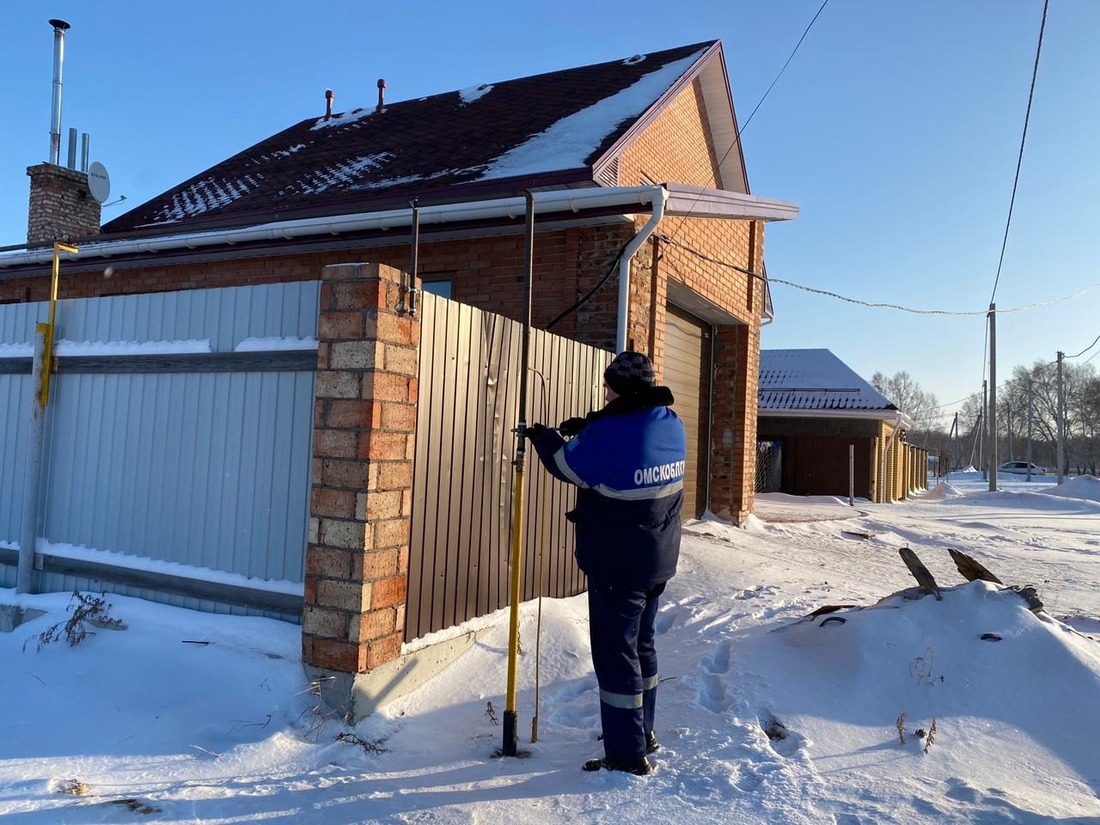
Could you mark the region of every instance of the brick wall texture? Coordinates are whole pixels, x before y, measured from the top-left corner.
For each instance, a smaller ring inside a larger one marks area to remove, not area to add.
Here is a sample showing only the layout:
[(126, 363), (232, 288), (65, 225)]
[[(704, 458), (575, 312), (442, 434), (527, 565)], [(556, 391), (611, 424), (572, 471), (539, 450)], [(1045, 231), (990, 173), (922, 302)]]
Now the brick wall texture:
[(400, 312), (402, 272), (384, 265), (348, 264), (325, 267), (321, 289), (318, 362), (315, 391), (309, 539), (307, 548), (302, 640), (304, 661), (314, 666), (350, 673), (364, 672), (399, 656), (403, 638), (411, 521), (411, 496), (416, 418), (418, 321)]
[(101, 206), (90, 194), (87, 175), (82, 172), (55, 165), (43, 163), (26, 169), (31, 179), (27, 240), (30, 245), (51, 245), (56, 241), (65, 241), (95, 235), (100, 231)]

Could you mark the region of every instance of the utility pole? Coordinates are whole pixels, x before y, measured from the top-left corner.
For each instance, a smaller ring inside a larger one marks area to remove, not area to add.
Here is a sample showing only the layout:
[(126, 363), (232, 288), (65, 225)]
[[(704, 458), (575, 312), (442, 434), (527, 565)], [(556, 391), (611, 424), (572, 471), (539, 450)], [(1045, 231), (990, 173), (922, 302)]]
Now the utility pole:
[(1027, 392), (1027, 444), (1026, 449), (1027, 475), (1027, 481), (1031, 482), (1032, 470), (1032, 403), (1033, 381), (1029, 377)]
[(991, 437), (989, 444), (989, 489), (992, 493), (997, 490), (998, 438), (997, 422), (996, 337), (996, 314), (995, 303), (991, 303), (988, 311), (990, 355), (989, 378), (990, 397), (989, 404), (989, 428)]
[(1064, 479), (1064, 471), (1065, 413), (1064, 388), (1063, 381), (1063, 365), (1064, 353), (1058, 350), (1057, 355), (1057, 400), (1058, 404), (1057, 451), (1057, 460), (1058, 464), (1057, 473), (1058, 484), (1062, 483)]
[(958, 470), (959, 466), (959, 448), (958, 413), (956, 412), (954, 416), (954, 421), (952, 426), (954, 450), (954, 454), (953, 467)]
[(981, 467), (981, 436), (984, 426), (984, 413), (979, 412), (978, 418), (975, 422), (973, 429), (973, 434), (971, 450), (970, 463), (971, 468), (974, 468), (975, 456), (977, 456), (977, 464)]
[(979, 462), (983, 475), (983, 480), (988, 480), (988, 463), (986, 459), (988, 447), (988, 435), (989, 431), (988, 422), (988, 384), (987, 380), (983, 380), (982, 400), (981, 433), (979, 456)]

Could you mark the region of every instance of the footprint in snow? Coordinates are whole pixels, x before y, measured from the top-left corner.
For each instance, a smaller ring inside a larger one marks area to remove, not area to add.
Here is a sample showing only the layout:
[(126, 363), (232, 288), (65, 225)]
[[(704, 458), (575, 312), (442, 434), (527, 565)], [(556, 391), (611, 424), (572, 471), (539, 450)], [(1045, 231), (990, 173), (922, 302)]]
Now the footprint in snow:
[(730, 668), (731, 656), (731, 645), (728, 640), (722, 642), (717, 645), (712, 655), (702, 661), (701, 666), (707, 671), (712, 674), (723, 674), (728, 672)]

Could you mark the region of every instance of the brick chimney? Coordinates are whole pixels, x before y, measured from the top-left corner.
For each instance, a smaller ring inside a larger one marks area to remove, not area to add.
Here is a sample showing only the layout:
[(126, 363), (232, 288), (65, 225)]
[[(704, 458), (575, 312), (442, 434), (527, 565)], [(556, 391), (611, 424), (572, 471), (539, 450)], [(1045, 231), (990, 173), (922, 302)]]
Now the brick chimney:
[(28, 167), (27, 172), (31, 179), (27, 238), (28, 246), (49, 245), (59, 240), (70, 240), (96, 235), (100, 232), (101, 206), (90, 194), (87, 174), (73, 169), (48, 163)]

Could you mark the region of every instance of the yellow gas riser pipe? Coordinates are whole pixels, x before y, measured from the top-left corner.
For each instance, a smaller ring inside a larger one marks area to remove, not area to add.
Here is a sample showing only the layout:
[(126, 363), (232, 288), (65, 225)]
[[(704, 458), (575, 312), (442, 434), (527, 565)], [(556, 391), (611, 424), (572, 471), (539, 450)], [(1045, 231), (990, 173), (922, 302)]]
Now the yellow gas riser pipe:
[(512, 555), (508, 664), (506, 704), (504, 718), (504, 755), (516, 755), (516, 743), (518, 739), (516, 706), (517, 700), (519, 631), (520, 596), (522, 575), (523, 514), (524, 504), (523, 487), (524, 473), (521, 463), (515, 472)]
[(55, 328), (56, 308), (59, 291), (60, 265), (60, 252), (64, 251), (76, 255), (79, 251), (78, 247), (60, 242), (55, 242), (53, 250), (51, 288), (48, 311), (48, 318), (45, 334), (46, 339), (39, 397), (40, 406), (46, 407), (49, 399), (50, 376), (52, 368)]

